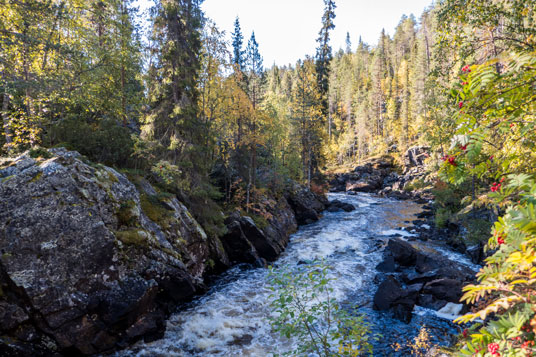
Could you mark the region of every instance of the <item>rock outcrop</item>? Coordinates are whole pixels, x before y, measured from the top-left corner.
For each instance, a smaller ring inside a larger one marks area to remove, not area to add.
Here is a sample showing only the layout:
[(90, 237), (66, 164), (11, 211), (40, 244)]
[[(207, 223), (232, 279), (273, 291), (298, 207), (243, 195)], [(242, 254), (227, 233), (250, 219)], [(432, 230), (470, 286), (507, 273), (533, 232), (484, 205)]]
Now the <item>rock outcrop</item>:
[(402, 321), (407, 322), (411, 320), (411, 314), (415, 305), (421, 306), (438, 310), (448, 303), (458, 303), (462, 295), (462, 286), (474, 280), (474, 273), (465, 266), (442, 257), (437, 253), (433, 253), (425, 249), (418, 249), (417, 246), (399, 238), (390, 238), (384, 253), (384, 261), (379, 264), (377, 268), (380, 273), (379, 277), (381, 282), (374, 297), (374, 308), (378, 310), (389, 310), (393, 312), (394, 316)]
[(61, 149), (40, 152), (43, 157), (33, 158), (27, 153), (13, 160), (0, 162), (0, 355), (88, 355), (122, 348), (141, 338), (148, 340), (158, 338), (164, 333), (166, 317), (177, 305), (204, 291), (204, 279), (214, 266), (225, 269), (235, 262), (256, 263), (273, 260), (282, 252), (288, 242), (289, 234), (296, 229), (296, 217), (300, 223), (314, 221), (325, 207), (323, 199), (298, 186), (290, 192), (288, 202), (284, 197), (268, 206), (272, 212), (265, 227), (259, 228), (251, 218), (232, 215), (227, 221), (228, 234), (220, 239), (208, 236), (176, 196), (159, 192), (145, 180), (140, 179), (134, 184), (123, 174), (111, 168), (90, 163), (77, 153)]
[(327, 198), (316, 194), (308, 189), (297, 184), (294, 184), (286, 194), (285, 197), (290, 206), (295, 213), (296, 220), (299, 225), (309, 224), (319, 220), (321, 212), (325, 210), (329, 203)]
[(362, 165), (355, 167), (352, 172), (331, 175), (330, 182), (330, 192), (362, 192), (377, 193), (381, 196), (391, 197), (399, 199), (416, 199), (424, 202), (430, 200), (432, 197), (430, 188), (432, 183), (428, 181), (427, 173), (425, 167), (425, 159), (429, 157), (429, 147), (421, 146), (416, 146), (408, 149), (404, 155), (404, 164), (401, 168), (396, 166), (392, 157), (386, 156), (372, 159), (368, 162)]

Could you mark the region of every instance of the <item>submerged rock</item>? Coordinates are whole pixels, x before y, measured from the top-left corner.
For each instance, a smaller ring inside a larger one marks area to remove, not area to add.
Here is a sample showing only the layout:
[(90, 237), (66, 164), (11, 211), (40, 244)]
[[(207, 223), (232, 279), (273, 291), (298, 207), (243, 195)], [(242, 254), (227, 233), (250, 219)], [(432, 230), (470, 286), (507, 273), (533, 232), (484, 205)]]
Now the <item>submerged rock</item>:
[(332, 212), (339, 212), (343, 211), (347, 212), (351, 212), (355, 210), (355, 207), (351, 204), (339, 201), (340, 200), (334, 200), (329, 203), (327, 210), (327, 211)]

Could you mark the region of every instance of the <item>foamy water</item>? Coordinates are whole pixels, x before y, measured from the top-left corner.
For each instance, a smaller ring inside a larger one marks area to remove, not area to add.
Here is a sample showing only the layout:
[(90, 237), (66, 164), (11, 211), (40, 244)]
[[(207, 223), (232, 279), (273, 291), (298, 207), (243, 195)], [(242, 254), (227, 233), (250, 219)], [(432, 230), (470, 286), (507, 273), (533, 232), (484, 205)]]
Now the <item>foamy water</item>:
[[(412, 236), (403, 229), (408, 225), (404, 221), (413, 220), (421, 210), (420, 206), (412, 202), (403, 202), (361, 194), (354, 196), (331, 194), (330, 198), (353, 204), (357, 209), (352, 212), (327, 213), (319, 222), (300, 228), (299, 232), (293, 235), (287, 249), (275, 263), (275, 267), (285, 265), (293, 269), (314, 259), (323, 259), (331, 267), (330, 276), (335, 279), (331, 286), (338, 301), (360, 307), (374, 325), (373, 329), (385, 334), (386, 326), (400, 335), (418, 333), (418, 324), (433, 323), (447, 330), (453, 328), (434, 320), (434, 315), (421, 312), (411, 325), (403, 325), (386, 314), (373, 311), (371, 302), (376, 286), (373, 281), (376, 274), (375, 266), (382, 260), (381, 248), (390, 233)], [(268, 270), (263, 268), (251, 269), (239, 265), (224, 274), (206, 295), (195, 300), (185, 310), (170, 317), (164, 338), (151, 343), (139, 343), (128, 350), (120, 352), (117, 356), (266, 356), (291, 350), (297, 341), (288, 340), (272, 332), (267, 318), (273, 313), (270, 304), (270, 291), (268, 287)], [(390, 348), (386, 339), (385, 346), (377, 343), (375, 355), (381, 355)]]

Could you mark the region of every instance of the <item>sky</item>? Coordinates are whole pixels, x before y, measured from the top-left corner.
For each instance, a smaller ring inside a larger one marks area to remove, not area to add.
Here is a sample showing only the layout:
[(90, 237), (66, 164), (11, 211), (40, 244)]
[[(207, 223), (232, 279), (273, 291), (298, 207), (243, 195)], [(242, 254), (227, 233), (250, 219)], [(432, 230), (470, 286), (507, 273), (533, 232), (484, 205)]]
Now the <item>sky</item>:
[[(214, 21), (220, 29), (226, 31), (230, 44), (230, 35), (233, 30), (236, 16), (240, 19), (245, 45), (253, 30), (266, 66), (293, 64), (299, 59), (309, 55), (314, 55), (316, 46), (316, 39), (320, 30), (324, 4), (322, 0), (204, 0), (202, 8), (206, 15)], [(423, 10), (432, 4), (432, 0), (336, 0), (336, 17), (334, 21), (336, 26), (331, 35), (331, 44), (334, 51), (345, 47), (346, 33), (350, 33), (351, 41), (355, 50), (360, 35), (367, 44), (375, 45), (383, 27), (388, 34), (392, 35), (403, 14), (409, 15), (413, 13), (418, 20)], [(141, 10), (151, 5), (151, 0), (137, 0)]]

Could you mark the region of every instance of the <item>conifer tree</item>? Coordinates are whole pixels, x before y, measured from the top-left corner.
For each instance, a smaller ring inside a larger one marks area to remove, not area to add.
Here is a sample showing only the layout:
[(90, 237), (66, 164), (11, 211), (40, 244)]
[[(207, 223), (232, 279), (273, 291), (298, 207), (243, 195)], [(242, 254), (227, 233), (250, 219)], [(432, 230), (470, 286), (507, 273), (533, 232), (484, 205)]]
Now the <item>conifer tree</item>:
[(324, 0), (325, 7), (324, 8), (324, 13), (322, 19), (322, 26), (317, 39), (318, 45), (316, 55), (316, 67), (318, 87), (321, 95), (321, 106), (323, 115), (327, 115), (328, 111), (328, 100), (327, 96), (329, 88), (329, 81), (330, 63), (333, 57), (332, 53), (332, 49), (330, 45), (330, 31), (335, 28), (334, 20), (336, 16), (335, 12), (336, 6), (334, 0)]
[(315, 70), (315, 66), (312, 59), (308, 58), (304, 61), (299, 61), (296, 66), (295, 72), (296, 76), (292, 92), (291, 111), (291, 115), (298, 140), (301, 153), (302, 177), (310, 188), (312, 176), (317, 170), (321, 157), (322, 137), (323, 139), (321, 120), (321, 97), (316, 75)]
[(250, 150), (249, 154), (250, 158), (249, 163), (247, 193), (246, 205), (249, 210), (251, 190), (255, 187), (256, 182), (257, 152), (258, 126), (258, 112), (257, 107), (261, 99), (261, 90), (264, 71), (263, 66), (263, 61), (259, 51), (259, 47), (255, 37), (255, 33), (253, 31), (246, 50), (245, 72), (247, 87), (247, 92), (253, 107), (253, 115), (250, 121)]
[(154, 48), (157, 59), (149, 69), (149, 91), (152, 99), (150, 103), (151, 109), (144, 128), (144, 136), (152, 145), (157, 159), (164, 159), (181, 168), (183, 176), (187, 181), (188, 186), (198, 181), (195, 177), (204, 165), (200, 161), (203, 156), (198, 152), (204, 149), (202, 144), (205, 130), (199, 117), (197, 80), (199, 75), (200, 65), (199, 55), (201, 47), (201, 39), (202, 13), (200, 9), (200, 0), (162, 0), (156, 5), (153, 33)]
[(345, 44), (346, 42), (346, 54), (348, 54), (352, 53), (352, 45), (351, 41), (350, 34), (351, 33), (347, 32), (346, 37)]
[(244, 71), (244, 52), (242, 48), (243, 46), (243, 37), (238, 15), (235, 20), (234, 26), (234, 30), (232, 34), (232, 45), (233, 49), (232, 54), (233, 62), (239, 70)]

